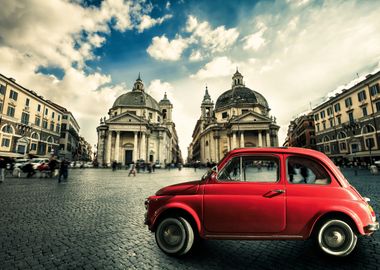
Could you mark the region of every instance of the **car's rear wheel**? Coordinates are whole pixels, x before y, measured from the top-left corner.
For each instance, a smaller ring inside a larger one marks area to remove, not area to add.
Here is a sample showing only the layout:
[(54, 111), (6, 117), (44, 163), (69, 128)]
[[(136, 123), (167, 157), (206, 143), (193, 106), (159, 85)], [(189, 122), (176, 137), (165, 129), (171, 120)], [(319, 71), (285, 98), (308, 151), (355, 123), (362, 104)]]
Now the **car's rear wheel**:
[(341, 256), (341, 257), (349, 255), (353, 251), (356, 246), (357, 241), (357, 237), (353, 229), (348, 222), (338, 219), (331, 219), (324, 222), (320, 227), (318, 231), (317, 238), (317, 242), (321, 250), (326, 253), (333, 256)]
[(183, 255), (189, 252), (194, 242), (194, 232), (192, 227), (188, 221), (184, 218), (180, 217), (169, 217), (163, 219), (158, 225), (155, 235), (156, 241), (160, 249), (168, 255), (177, 256)]

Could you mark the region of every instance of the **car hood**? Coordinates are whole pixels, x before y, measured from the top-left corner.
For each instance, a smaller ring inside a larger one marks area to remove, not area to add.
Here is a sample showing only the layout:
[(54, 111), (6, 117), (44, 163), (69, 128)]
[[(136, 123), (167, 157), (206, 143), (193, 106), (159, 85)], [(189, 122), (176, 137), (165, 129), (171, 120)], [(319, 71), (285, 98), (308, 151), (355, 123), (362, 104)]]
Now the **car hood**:
[(157, 196), (168, 195), (189, 195), (196, 194), (200, 185), (201, 181), (189, 181), (191, 182), (186, 182), (165, 187), (157, 191), (156, 194)]

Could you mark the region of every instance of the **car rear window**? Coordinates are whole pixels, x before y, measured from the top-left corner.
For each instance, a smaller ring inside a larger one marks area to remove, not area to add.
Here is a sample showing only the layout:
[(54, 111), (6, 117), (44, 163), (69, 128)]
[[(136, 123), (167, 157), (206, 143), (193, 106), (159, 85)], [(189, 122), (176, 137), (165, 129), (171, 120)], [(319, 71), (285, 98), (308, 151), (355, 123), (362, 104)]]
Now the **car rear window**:
[(314, 160), (310, 158), (301, 156), (291, 156), (287, 158), (287, 176), (288, 182), (295, 184), (309, 184), (326, 185), (331, 183), (331, 179), (328, 173), (321, 164)]

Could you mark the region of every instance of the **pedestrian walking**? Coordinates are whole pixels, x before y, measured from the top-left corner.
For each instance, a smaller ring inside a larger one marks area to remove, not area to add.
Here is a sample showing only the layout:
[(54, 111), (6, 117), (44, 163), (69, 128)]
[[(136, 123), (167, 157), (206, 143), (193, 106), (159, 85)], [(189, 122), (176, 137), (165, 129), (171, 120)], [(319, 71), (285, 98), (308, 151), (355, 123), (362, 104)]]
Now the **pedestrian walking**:
[(152, 167), (152, 171), (155, 172), (156, 164), (154, 163)]
[(64, 181), (65, 180), (67, 180), (68, 176), (68, 167), (69, 165), (65, 158), (62, 158), (60, 166), (58, 179), (58, 183), (60, 183), (63, 176)]
[(113, 160), (111, 167), (112, 165), (112, 171), (115, 171), (116, 169), (117, 163), (115, 159), (114, 162)]
[(136, 177), (136, 167), (134, 161), (133, 163), (132, 161), (130, 170), (128, 176), (129, 177), (132, 173), (134, 177), (135, 175)]
[(0, 183), (3, 183), (5, 178), (5, 172), (7, 164), (6, 165), (6, 160), (4, 158), (0, 157)]

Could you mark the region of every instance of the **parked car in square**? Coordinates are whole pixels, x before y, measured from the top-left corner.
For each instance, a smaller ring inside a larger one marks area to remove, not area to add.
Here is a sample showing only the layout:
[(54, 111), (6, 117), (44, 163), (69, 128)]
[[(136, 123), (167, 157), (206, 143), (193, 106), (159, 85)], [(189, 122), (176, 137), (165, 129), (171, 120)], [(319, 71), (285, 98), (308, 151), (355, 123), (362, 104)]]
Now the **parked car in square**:
[(329, 158), (321, 152), (300, 148), (248, 148), (236, 149), (226, 154), (217, 166), (207, 172), (200, 181), (187, 182), (162, 188), (145, 201), (146, 212), (145, 223), (155, 235), (156, 242), (159, 248), (167, 254), (176, 256), (183, 255), (189, 252), (197, 238), (210, 239), (263, 240), (303, 240), (314, 238), (319, 248), (324, 252), (333, 256), (347, 256), (354, 250), (358, 237), (372, 235), (379, 227), (375, 213), (369, 203), (369, 199), (361, 196)]
[(48, 164), (49, 163), (49, 159), (47, 158), (34, 158), (30, 160), (33, 166), (33, 169), (36, 170), (37, 170), (38, 166), (39, 166), (44, 163)]

